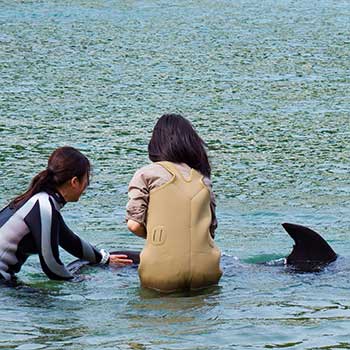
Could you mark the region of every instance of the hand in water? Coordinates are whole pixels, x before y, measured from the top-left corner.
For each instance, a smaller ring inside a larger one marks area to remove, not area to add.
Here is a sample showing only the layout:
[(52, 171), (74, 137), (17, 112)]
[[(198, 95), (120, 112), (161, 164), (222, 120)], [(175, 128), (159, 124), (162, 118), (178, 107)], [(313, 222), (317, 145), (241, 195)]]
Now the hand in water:
[(133, 262), (134, 261), (130, 259), (129, 260), (127, 255), (115, 254), (111, 255), (110, 256), (110, 260), (109, 264), (114, 265), (120, 266), (124, 266), (131, 265)]

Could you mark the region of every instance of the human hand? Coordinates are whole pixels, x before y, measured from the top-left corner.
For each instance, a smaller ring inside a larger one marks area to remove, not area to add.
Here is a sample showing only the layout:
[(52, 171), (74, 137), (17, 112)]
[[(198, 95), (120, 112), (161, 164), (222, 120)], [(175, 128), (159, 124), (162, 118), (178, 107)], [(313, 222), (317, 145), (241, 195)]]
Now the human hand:
[(124, 266), (131, 265), (133, 262), (134, 261), (130, 259), (129, 260), (127, 255), (117, 254), (111, 254), (109, 260), (109, 264), (114, 265), (120, 266)]

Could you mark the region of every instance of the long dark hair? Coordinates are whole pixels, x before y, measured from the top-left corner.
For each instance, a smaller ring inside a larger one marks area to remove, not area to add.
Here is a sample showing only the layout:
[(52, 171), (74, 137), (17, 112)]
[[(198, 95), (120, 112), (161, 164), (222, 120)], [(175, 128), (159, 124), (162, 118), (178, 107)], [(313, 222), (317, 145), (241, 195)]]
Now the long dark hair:
[(194, 129), (190, 122), (181, 115), (173, 114), (164, 114), (157, 122), (153, 130), (152, 136), (148, 146), (149, 157), (152, 162), (163, 161), (168, 161), (176, 163), (185, 163), (192, 168), (196, 169), (202, 174), (210, 178), (211, 172), (211, 168), (206, 151), (204, 142)]
[(57, 187), (76, 176), (81, 181), (85, 174), (87, 174), (89, 180), (91, 166), (88, 158), (75, 148), (67, 146), (65, 146), (55, 150), (49, 158), (47, 168), (39, 173), (33, 178), (27, 191), (11, 201), (10, 206), (16, 208), (19, 204), (24, 202), (37, 193), (44, 191), (56, 191)]

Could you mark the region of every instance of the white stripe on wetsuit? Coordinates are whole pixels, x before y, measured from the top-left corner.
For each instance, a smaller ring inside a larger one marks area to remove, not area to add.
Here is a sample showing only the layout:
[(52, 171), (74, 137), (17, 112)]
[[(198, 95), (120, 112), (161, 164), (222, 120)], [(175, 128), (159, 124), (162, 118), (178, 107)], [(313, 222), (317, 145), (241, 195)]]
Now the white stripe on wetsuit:
[(57, 262), (53, 254), (51, 244), (51, 235), (52, 213), (52, 209), (50, 201), (48, 196), (42, 196), (42, 198), (39, 198), (39, 203), (41, 223), (41, 250), (43, 258), (48, 268), (52, 272), (56, 275), (65, 278), (69, 278), (73, 275), (62, 265)]
[(7, 273), (9, 263), (12, 265), (17, 263), (18, 261), (15, 254), (17, 249), (18, 244), (27, 233), (29, 233), (29, 230), (23, 219), (30, 211), (34, 206), (36, 201), (31, 198), (28, 202), (23, 205), (18, 211), (14, 213), (0, 229), (0, 274), (7, 280), (11, 279), (11, 274)]

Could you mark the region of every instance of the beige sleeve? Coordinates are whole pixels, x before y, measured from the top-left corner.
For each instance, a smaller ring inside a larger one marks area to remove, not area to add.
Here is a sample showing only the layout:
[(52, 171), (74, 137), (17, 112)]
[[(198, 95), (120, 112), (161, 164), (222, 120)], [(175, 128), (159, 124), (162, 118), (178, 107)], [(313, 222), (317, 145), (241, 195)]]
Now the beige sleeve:
[(149, 200), (149, 190), (147, 180), (140, 168), (134, 175), (129, 184), (128, 191), (128, 197), (129, 199), (126, 208), (126, 221), (133, 220), (145, 226), (146, 226), (146, 221), (147, 211)]
[(149, 194), (151, 190), (162, 185), (171, 179), (171, 175), (168, 171), (158, 164), (153, 163), (143, 167), (136, 171), (129, 184), (128, 191), (128, 197), (129, 199), (126, 208), (126, 221), (133, 220), (145, 226), (147, 223), (147, 213), (149, 201)]

